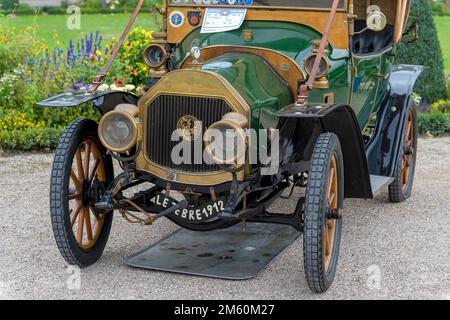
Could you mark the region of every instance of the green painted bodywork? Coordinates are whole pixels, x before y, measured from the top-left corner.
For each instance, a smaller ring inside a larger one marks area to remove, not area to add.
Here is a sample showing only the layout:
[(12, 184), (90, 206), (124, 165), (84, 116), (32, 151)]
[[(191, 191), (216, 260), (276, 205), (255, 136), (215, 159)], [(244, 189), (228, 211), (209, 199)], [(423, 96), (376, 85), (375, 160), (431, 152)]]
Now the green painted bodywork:
[(383, 102), (388, 92), (389, 77), (392, 70), (393, 64), (392, 52), (393, 48), (391, 47), (378, 54), (356, 55), (352, 56), (352, 62), (355, 71), (355, 75), (353, 80), (351, 100), (350, 104), (357, 115), (360, 126), (364, 127), (373, 113), (377, 111)]
[(203, 70), (212, 71), (222, 76), (236, 89), (252, 108), (252, 127), (256, 129), (269, 127), (274, 125), (275, 119), (269, 120), (265, 117), (260, 115), (260, 113), (269, 110), (276, 111), (282, 106), (289, 105), (292, 101), (292, 93), (286, 82), (276, 74), (272, 68), (260, 57), (253, 54), (245, 53), (227, 53), (206, 62), (202, 67)]
[[(293, 59), (300, 67), (304, 69), (304, 61), (312, 52), (312, 40), (321, 39), (322, 35), (317, 31), (305, 25), (286, 22), (264, 21), (245, 21), (240, 29), (228, 32), (201, 34), (200, 27), (191, 32), (179, 45), (175, 46), (170, 65), (171, 69), (178, 69), (189, 55), (192, 47), (197, 47), (201, 48), (218, 45), (225, 45), (258, 47), (275, 50)], [(206, 62), (203, 68), (216, 72), (226, 78), (247, 101), (252, 109), (252, 123), (254, 128), (266, 128), (274, 125), (277, 120), (267, 110), (282, 109), (293, 102), (292, 94), (286, 95), (289, 89), (287, 84), (277, 75), (276, 71), (255, 55), (244, 53), (235, 52), (225, 54)], [(361, 127), (364, 127), (374, 110), (386, 93), (387, 82), (379, 85), (380, 79), (379, 75), (380, 67), (384, 63), (387, 72), (390, 67), (387, 59), (381, 55), (374, 57), (351, 58), (350, 50), (340, 49), (333, 49), (330, 44), (328, 58), (330, 65), (330, 70), (328, 75), (329, 89), (313, 89), (310, 96), (310, 102), (323, 103), (325, 94), (334, 93), (334, 103), (339, 103), (351, 105), (356, 114)], [(253, 39), (246, 41), (243, 37), (243, 30), (251, 30)], [(352, 68), (358, 72), (352, 79)]]

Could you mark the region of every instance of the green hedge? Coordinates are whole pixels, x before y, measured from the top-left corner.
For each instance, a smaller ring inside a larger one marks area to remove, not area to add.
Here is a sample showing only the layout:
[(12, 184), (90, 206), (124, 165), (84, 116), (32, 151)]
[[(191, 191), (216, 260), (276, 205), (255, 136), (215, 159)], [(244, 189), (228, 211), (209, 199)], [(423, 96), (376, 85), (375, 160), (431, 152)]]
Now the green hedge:
[(435, 112), (437, 113), (418, 113), (418, 127), (419, 133), (424, 134), (428, 133), (434, 135), (432, 136), (437, 136), (441, 135), (445, 133), (450, 133), (450, 113), (441, 113)]
[(417, 21), (419, 25), (419, 34), (420, 40), (411, 44), (404, 44), (400, 45), (397, 51), (397, 63), (411, 64), (418, 65), (422, 65), (427, 67), (418, 80), (415, 91), (429, 102), (433, 102), (446, 97), (446, 81), (445, 81), (443, 56), (434, 21), (432, 15), (431, 7), (428, 0), (413, 0), (409, 19), (408, 26)]
[(51, 128), (34, 128), (21, 131), (0, 131), (0, 150), (7, 151), (26, 151), (50, 149), (55, 149), (59, 141), (60, 136), (62, 135), (63, 129)]

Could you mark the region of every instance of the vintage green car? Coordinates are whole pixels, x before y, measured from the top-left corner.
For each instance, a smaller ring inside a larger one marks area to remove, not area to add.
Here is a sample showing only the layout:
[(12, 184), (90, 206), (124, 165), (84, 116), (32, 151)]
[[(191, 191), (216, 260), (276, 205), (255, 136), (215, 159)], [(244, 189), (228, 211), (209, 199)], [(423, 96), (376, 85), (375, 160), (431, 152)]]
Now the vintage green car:
[[(371, 198), (384, 187), (389, 187), (389, 200), (400, 203), (411, 196), (417, 149), (416, 113), (412, 96), (413, 85), (423, 69), (419, 66), (395, 65), (396, 49), (405, 32), (410, 5), (408, 0), (168, 0), (161, 10), (165, 32), (156, 32), (152, 43), (143, 54), (149, 69), (148, 84), (139, 97), (126, 92), (96, 91), (104, 75), (100, 75), (89, 92), (67, 92), (39, 103), (48, 107), (73, 107), (89, 101), (102, 113), (100, 123), (82, 118), (68, 126), (56, 151), (51, 180), (51, 218), (56, 241), (62, 255), (68, 263), (86, 267), (96, 262), (102, 254), (109, 236), (114, 210), (130, 221), (150, 225), (163, 216), (188, 230), (205, 231), (225, 228), (244, 222), (288, 224), (303, 232), (305, 273), (309, 287), (315, 292), (326, 292), (335, 278), (342, 228), (344, 200), (348, 198)], [(272, 213), (269, 209), (276, 199), (295, 197), (294, 187), (301, 193), (295, 212)], [(126, 191), (144, 184), (151, 185), (127, 197)], [(117, 160), (122, 171), (114, 175), (113, 160)]]

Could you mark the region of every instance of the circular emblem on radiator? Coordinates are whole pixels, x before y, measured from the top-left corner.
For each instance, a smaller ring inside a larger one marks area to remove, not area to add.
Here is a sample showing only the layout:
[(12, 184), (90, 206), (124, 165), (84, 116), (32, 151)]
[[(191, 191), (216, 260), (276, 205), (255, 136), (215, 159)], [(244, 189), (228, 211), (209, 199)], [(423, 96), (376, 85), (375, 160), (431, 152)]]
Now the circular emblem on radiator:
[(200, 120), (195, 117), (191, 115), (184, 115), (178, 120), (177, 127), (178, 132), (180, 136), (183, 140), (191, 141), (195, 140), (200, 136), (201, 132), (201, 124)]

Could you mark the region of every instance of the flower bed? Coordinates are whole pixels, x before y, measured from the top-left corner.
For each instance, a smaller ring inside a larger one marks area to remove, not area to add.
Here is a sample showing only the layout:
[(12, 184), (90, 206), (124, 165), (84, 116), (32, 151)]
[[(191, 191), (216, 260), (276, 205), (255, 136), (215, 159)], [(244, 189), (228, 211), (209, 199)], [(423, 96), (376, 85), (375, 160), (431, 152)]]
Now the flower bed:
[[(117, 43), (117, 38), (105, 44), (101, 35), (97, 32), (86, 35), (78, 41), (70, 40), (66, 48), (58, 39), (58, 34), (54, 34), (53, 39), (54, 45), (50, 48), (42, 39), (38, 39), (32, 29), (27, 29), (21, 32), (17, 32), (13, 29), (0, 29), (0, 149), (7, 150), (28, 150), (44, 148), (52, 148), (56, 145), (58, 137), (64, 127), (77, 118), (83, 117), (98, 119), (99, 115), (96, 109), (90, 106), (84, 106), (79, 108), (52, 109), (35, 106), (37, 102), (67, 90), (86, 90), (95, 75), (101, 71)], [(135, 28), (129, 35), (126, 42), (106, 79), (102, 89), (108, 89), (126, 91), (135, 91), (146, 82), (146, 77), (148, 70), (142, 59), (142, 53), (151, 40), (151, 32), (140, 28)]]

